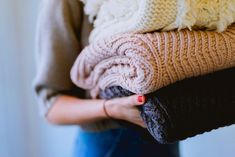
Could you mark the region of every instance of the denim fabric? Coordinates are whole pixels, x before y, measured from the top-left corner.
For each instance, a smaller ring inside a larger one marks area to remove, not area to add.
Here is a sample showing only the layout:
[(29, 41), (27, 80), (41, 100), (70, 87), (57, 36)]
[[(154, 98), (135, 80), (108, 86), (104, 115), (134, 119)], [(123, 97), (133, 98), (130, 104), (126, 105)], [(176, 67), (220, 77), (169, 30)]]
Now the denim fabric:
[(166, 145), (162, 145), (157, 143), (153, 138), (146, 138), (144, 134), (149, 134), (148, 132), (138, 131), (134, 130), (130, 128), (121, 128), (117, 129), (112, 129), (104, 131), (98, 132), (88, 132), (81, 130), (79, 130), (77, 139), (75, 144), (75, 148), (74, 157), (179, 157), (178, 143)]

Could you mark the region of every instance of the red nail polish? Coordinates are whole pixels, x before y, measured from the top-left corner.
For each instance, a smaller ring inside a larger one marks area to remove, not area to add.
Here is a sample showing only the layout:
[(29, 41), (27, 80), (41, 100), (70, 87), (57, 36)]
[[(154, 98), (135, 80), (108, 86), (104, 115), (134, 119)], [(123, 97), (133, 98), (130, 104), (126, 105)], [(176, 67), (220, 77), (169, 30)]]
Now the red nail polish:
[(144, 96), (138, 96), (138, 102), (142, 103), (143, 101), (144, 103)]

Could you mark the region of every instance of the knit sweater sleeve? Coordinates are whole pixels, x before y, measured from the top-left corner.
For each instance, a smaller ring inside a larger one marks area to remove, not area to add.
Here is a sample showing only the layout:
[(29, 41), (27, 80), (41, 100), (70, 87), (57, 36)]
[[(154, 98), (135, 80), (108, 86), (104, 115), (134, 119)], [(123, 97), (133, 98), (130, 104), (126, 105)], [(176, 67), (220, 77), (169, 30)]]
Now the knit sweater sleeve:
[(37, 72), (33, 82), (33, 87), (36, 94), (37, 100), (40, 106), (40, 110), (42, 115), (46, 116), (53, 103), (60, 94), (68, 94), (77, 93), (79, 96), (82, 92), (71, 82), (70, 75), (70, 70), (73, 63), (80, 50), (80, 43), (79, 39), (82, 20), (82, 5), (79, 1), (71, 0), (42, 0), (39, 12), (38, 21), (36, 31), (36, 54)]

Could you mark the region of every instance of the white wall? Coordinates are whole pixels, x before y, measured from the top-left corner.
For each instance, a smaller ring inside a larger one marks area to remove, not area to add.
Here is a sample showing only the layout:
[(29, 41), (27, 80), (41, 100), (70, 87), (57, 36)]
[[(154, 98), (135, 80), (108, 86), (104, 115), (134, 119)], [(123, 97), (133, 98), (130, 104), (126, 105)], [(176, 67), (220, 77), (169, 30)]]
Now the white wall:
[(235, 157), (235, 125), (232, 126), (218, 129), (213, 131), (209, 133), (205, 133), (202, 135), (197, 136), (186, 140), (181, 143), (181, 151), (182, 157)]
[(55, 127), (47, 125), (38, 114), (38, 107), (34, 98), (31, 83), (32, 85), (32, 80), (35, 74), (34, 51), (34, 42), (35, 26), (39, 2), (38, 0), (0, 0), (0, 157), (69, 157), (72, 151), (72, 146), (74, 139), (76, 128), (72, 127)]

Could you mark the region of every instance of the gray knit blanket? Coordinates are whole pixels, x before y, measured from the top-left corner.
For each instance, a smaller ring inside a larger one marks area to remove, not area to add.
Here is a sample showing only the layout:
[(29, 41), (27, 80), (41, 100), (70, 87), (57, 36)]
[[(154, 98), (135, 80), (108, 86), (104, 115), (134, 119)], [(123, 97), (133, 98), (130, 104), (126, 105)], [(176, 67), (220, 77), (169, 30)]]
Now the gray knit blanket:
[[(207, 75), (183, 80), (154, 92), (147, 95), (147, 101), (144, 106), (139, 108), (143, 119), (147, 126), (147, 128), (151, 135), (160, 143), (170, 143), (185, 139), (221, 127), (228, 126), (235, 123), (235, 96), (234, 92), (235, 86), (235, 68), (233, 68)], [(116, 97), (120, 97), (132, 95), (133, 93), (118, 86), (114, 86), (100, 91), (100, 97), (103, 98), (110, 99)]]

